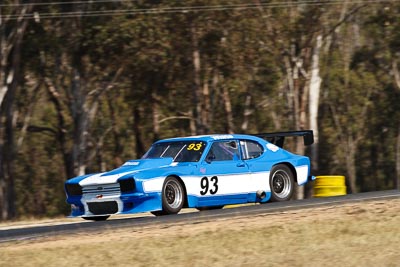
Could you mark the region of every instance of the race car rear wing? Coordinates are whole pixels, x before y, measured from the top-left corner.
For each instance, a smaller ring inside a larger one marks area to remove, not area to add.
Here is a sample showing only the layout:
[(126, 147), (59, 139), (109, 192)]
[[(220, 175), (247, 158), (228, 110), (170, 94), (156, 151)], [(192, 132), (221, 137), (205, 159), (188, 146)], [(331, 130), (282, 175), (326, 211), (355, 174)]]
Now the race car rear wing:
[(271, 143), (272, 143), (281, 148), (282, 148), (284, 143), (285, 137), (300, 136), (304, 137), (304, 145), (306, 146), (310, 145), (314, 143), (314, 139), (313, 132), (312, 130), (306, 130), (302, 131), (291, 131), (285, 132), (265, 133), (255, 134), (253, 135), (264, 139)]

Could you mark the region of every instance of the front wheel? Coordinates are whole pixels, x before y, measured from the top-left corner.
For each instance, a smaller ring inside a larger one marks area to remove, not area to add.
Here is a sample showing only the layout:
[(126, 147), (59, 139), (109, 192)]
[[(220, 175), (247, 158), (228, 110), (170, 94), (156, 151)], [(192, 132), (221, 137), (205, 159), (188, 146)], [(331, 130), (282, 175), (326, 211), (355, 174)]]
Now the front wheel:
[(162, 211), (155, 211), (151, 213), (157, 216), (169, 214), (175, 214), (179, 212), (182, 208), (184, 204), (185, 196), (185, 192), (183, 187), (179, 180), (175, 177), (169, 175), (164, 182), (162, 190)]
[(280, 164), (273, 167), (270, 173), (271, 198), (271, 201), (279, 202), (289, 200), (292, 196), (294, 192), (294, 177), (292, 172), (288, 166)]

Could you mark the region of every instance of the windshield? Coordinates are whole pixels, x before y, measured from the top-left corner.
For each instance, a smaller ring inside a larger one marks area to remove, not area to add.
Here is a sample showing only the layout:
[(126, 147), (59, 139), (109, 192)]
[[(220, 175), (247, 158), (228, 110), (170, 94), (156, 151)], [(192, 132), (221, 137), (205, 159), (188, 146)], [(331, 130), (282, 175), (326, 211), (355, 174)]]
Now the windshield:
[(142, 159), (157, 158), (161, 158), (172, 157), (174, 162), (198, 162), (202, 155), (206, 145), (206, 143), (201, 141), (178, 141), (174, 142), (165, 142), (154, 144), (142, 158)]

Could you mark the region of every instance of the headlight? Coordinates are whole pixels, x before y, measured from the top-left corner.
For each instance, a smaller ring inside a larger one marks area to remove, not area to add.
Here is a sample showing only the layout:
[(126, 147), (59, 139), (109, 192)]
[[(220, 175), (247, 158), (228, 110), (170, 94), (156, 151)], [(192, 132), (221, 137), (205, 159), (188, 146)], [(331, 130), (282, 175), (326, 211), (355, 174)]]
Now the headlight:
[(135, 189), (135, 182), (133, 178), (127, 178), (129, 179), (124, 179), (119, 181), (121, 192), (122, 193), (129, 193), (134, 191)]
[(78, 196), (82, 195), (82, 187), (78, 184), (66, 184), (65, 188), (68, 195), (73, 196)]

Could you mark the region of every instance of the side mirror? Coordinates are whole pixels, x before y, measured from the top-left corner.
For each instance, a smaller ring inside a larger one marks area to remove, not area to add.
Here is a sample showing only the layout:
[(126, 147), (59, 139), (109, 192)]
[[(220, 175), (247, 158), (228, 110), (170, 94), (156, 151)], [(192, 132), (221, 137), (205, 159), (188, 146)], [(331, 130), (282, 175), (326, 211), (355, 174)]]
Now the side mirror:
[(210, 164), (214, 159), (215, 161), (215, 155), (211, 154), (207, 155), (207, 156), (205, 161)]

